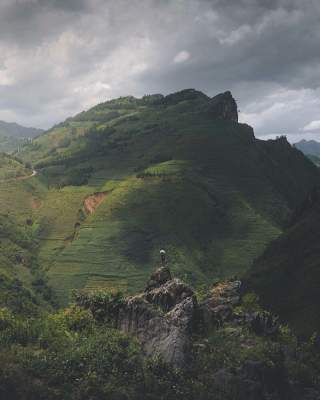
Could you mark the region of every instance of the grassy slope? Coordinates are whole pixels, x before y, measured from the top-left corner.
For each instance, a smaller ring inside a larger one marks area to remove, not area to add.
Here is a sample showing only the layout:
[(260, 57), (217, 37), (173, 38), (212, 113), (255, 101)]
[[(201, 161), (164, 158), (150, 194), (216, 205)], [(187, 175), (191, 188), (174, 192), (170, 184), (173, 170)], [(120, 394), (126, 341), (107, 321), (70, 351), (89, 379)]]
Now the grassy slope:
[(299, 211), (289, 229), (277, 240), (270, 245), (262, 256), (256, 261), (248, 278), (247, 285), (259, 294), (264, 304), (268, 305), (293, 327), (300, 334), (311, 334), (315, 331), (320, 331), (319, 303), (320, 289), (320, 249), (319, 245), (320, 225), (320, 197), (317, 191), (308, 200)]
[(1, 182), (5, 181), (9, 179), (22, 178), (32, 174), (32, 170), (31, 170), (23, 164), (17, 159), (4, 153), (0, 153), (0, 180)]
[[(171, 265), (175, 273), (183, 275), (193, 282), (205, 282), (220, 277), (243, 273), (271, 240), (278, 236), (291, 211), (318, 179), (318, 171), (299, 151), (295, 150), (283, 139), (265, 142), (254, 139), (252, 129), (246, 125), (213, 118), (208, 110), (208, 97), (196, 92), (182, 92), (163, 99), (152, 97), (141, 100), (125, 98), (102, 104), (65, 122), (27, 145), (22, 155), (25, 161), (35, 160), (41, 177), (51, 188), (44, 196), (40, 206), (34, 213), (41, 226), (40, 237), (39, 258), (43, 264), (50, 266), (49, 274), (51, 282), (65, 301), (71, 289), (83, 287), (118, 286), (133, 290), (140, 289), (158, 257), (159, 247), (166, 247), (169, 251)], [(93, 214), (87, 216), (81, 209), (86, 196), (96, 192), (107, 192), (105, 199)]]

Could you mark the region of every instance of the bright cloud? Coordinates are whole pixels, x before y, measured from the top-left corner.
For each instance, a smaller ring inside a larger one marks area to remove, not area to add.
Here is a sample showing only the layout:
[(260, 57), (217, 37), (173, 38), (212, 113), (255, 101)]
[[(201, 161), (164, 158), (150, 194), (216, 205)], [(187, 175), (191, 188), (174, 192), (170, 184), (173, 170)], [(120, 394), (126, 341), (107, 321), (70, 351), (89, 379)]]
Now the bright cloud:
[(173, 63), (182, 63), (186, 61), (190, 58), (190, 53), (187, 51), (183, 50), (176, 54), (173, 61), (175, 62)]
[(312, 121), (305, 126), (304, 126), (302, 130), (306, 132), (311, 131), (320, 130), (320, 120), (315, 120), (313, 121)]

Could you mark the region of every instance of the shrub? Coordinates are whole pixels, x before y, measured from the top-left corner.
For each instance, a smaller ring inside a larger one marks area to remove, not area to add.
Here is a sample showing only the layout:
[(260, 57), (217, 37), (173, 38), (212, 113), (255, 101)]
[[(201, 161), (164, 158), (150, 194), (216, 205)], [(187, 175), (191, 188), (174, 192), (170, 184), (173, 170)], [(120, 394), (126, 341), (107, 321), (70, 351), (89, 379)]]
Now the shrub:
[(91, 311), (95, 319), (99, 320), (103, 320), (115, 315), (123, 303), (124, 297), (123, 293), (119, 291), (108, 291), (102, 290), (91, 293), (78, 291), (79, 292), (74, 292), (74, 298), (77, 305)]
[(251, 313), (261, 311), (261, 307), (259, 304), (259, 298), (254, 292), (251, 292), (247, 293), (243, 296), (241, 306), (243, 310), (243, 311)]

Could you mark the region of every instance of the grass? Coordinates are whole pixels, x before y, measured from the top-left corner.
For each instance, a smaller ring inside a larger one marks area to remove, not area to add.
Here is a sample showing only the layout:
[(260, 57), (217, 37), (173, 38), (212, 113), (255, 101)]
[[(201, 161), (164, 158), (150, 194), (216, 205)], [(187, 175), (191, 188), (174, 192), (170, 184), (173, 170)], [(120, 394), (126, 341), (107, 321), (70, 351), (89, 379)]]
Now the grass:
[(82, 207), (84, 198), (92, 191), (87, 187), (66, 187), (62, 189), (51, 189), (47, 191), (41, 201), (41, 205), (35, 214), (40, 227), (38, 234), (38, 239), (40, 242), (38, 250), (38, 261), (48, 269), (58, 253), (71, 241), (75, 230), (76, 223), (79, 222), (79, 211)]
[(31, 175), (32, 171), (31, 169), (27, 167), (19, 161), (19, 160), (4, 153), (0, 153), (0, 181), (5, 181), (11, 179), (26, 177), (26, 176)]

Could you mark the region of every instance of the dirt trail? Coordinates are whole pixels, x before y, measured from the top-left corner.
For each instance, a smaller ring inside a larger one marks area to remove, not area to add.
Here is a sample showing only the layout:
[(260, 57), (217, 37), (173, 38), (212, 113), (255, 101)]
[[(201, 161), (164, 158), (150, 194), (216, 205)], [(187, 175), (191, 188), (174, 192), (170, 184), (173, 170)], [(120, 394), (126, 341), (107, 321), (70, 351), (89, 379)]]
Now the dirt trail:
[(21, 176), (9, 178), (3, 179), (0, 180), (0, 182), (10, 182), (20, 180), (26, 180), (31, 178), (35, 176), (38, 172), (35, 170), (33, 170), (31, 174), (26, 176)]
[(16, 180), (24, 180), (29, 179), (35, 176), (36, 174), (37, 176), (37, 171), (35, 170), (33, 170), (31, 175), (24, 176), (18, 177), (17, 176)]
[(5, 179), (8, 181), (24, 181), (24, 180), (32, 178), (32, 177), (37, 175), (38, 172), (34, 169), (32, 172), (32, 174), (26, 176), (22, 175), (24, 176), (18, 176), (15, 178)]

